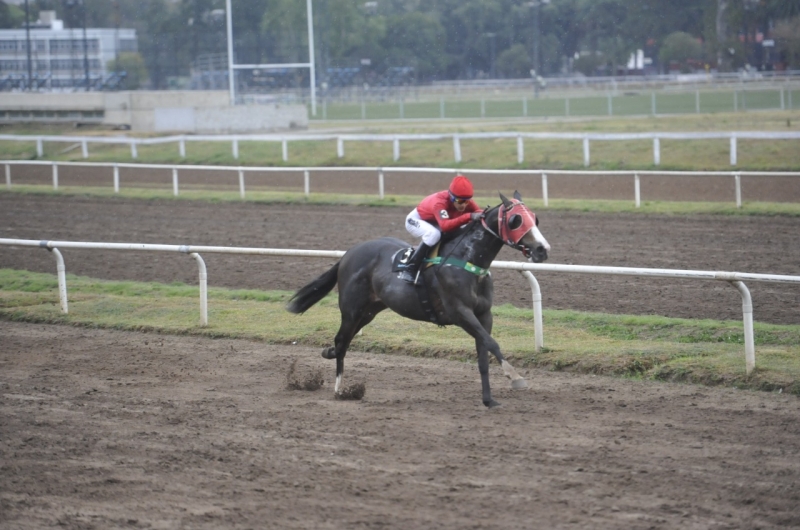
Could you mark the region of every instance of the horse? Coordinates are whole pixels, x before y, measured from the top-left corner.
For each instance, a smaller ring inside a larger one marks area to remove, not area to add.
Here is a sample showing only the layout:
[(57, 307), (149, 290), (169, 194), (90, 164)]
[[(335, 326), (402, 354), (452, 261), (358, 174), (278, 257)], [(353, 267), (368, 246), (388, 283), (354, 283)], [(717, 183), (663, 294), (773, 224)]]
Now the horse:
[(489, 380), (489, 351), (493, 354), (510, 380), (512, 389), (527, 389), (527, 383), (503, 356), (498, 344), (491, 336), (493, 321), (491, 310), (493, 298), (493, 284), (489, 267), (505, 244), (521, 251), (530, 262), (546, 261), (550, 246), (538, 228), (538, 218), (524, 205), (520, 193), (516, 190), (511, 200), (499, 192), (501, 203), (484, 211), (481, 217), (442, 237), (438, 251), (439, 259), (427, 260), (428, 266), (421, 269), (416, 285), (400, 279), (393, 262), (399, 253), (411, 254), (407, 243), (399, 239), (386, 237), (363, 242), (353, 247), (330, 269), (297, 291), (290, 300), (286, 309), (294, 314), (302, 314), (329, 293), (338, 282), (341, 323), (332, 346), (323, 349), (322, 357), (336, 360), (335, 394), (340, 397), (345, 355), (355, 334), (374, 319), (377, 314), (388, 308), (406, 318), (421, 321), (432, 321), (440, 326), (457, 325), (475, 339), (482, 389), (482, 402), (489, 409), (500, 405), (492, 398)]

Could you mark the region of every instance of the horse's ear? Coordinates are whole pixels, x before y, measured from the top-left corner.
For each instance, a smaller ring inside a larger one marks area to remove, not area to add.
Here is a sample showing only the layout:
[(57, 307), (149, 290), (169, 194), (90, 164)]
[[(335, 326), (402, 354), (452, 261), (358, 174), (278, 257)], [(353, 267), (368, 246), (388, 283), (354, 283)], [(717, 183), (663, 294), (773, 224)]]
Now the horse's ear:
[(501, 192), (498, 192), (501, 200), (506, 208), (511, 208), (513, 205), (509, 199), (504, 196)]
[(522, 196), (516, 189), (513, 195), (514, 198), (519, 201), (522, 202)]

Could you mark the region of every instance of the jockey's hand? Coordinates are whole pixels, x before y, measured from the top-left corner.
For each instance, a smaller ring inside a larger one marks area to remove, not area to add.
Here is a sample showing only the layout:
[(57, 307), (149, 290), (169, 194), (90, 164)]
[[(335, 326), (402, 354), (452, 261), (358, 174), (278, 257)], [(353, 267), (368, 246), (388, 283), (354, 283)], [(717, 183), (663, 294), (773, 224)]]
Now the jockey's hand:
[(477, 212), (472, 212), (470, 215), (470, 220), (473, 221), (479, 220), (483, 217), (483, 212), (481, 211), (475, 211)]

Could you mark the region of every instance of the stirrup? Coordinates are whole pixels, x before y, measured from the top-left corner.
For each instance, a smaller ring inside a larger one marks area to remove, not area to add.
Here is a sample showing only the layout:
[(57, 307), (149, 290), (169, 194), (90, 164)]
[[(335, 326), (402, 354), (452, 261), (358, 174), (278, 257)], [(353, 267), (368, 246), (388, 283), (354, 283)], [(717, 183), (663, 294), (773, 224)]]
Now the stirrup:
[(407, 270), (403, 270), (398, 277), (404, 281), (408, 283), (416, 284), (419, 273), (418, 271), (414, 274)]

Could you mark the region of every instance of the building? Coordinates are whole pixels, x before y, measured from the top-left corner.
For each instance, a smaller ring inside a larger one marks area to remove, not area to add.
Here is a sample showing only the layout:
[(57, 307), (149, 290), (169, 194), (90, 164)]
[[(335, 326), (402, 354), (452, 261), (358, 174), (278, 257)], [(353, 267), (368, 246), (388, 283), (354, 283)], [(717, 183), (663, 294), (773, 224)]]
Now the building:
[(110, 72), (108, 67), (122, 52), (134, 52), (138, 50), (136, 31), (132, 29), (85, 28), (85, 37), (83, 28), (63, 28), (63, 21), (55, 19), (55, 11), (41, 11), (40, 20), (30, 26), (30, 71), (33, 77), (29, 81), (28, 31), (24, 29), (0, 30), (0, 90), (25, 90), (29, 88), (41, 90), (86, 90), (86, 73), (88, 65), (89, 89), (99, 90), (113, 88), (120, 83), (119, 77)]

